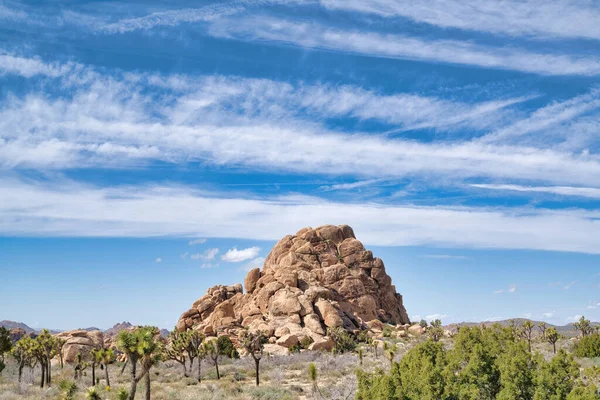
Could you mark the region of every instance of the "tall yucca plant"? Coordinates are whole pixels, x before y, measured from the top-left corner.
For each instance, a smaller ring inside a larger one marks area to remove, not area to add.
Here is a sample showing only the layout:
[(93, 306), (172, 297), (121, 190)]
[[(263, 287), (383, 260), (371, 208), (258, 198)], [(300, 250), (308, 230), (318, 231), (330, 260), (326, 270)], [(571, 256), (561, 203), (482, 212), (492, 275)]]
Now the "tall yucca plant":
[[(130, 375), (131, 379), (129, 395), (129, 400), (133, 400), (135, 397), (137, 384), (142, 378), (146, 377), (146, 398), (150, 400), (150, 382), (149, 369), (159, 361), (161, 354), (161, 345), (158, 339), (159, 333), (158, 328), (154, 327), (141, 327), (131, 331), (121, 331), (118, 336), (117, 343), (117, 347), (126, 354), (131, 370)], [(137, 367), (138, 361), (142, 369), (138, 375)]]

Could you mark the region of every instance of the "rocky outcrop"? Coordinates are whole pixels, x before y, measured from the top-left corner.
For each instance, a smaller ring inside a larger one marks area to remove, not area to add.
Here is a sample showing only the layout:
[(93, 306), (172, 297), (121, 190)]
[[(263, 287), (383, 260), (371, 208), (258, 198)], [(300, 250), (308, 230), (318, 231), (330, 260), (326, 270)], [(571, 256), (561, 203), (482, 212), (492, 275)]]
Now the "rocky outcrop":
[(20, 340), (22, 338), (27, 335), (33, 335), (33, 333), (29, 333), (24, 330), (25, 329), (19, 328), (14, 328), (9, 330), (9, 335), (10, 339), (13, 344)]
[(81, 353), (84, 358), (88, 358), (89, 354), (92, 349), (98, 349), (104, 347), (104, 338), (103, 334), (100, 330), (88, 331), (79, 329), (79, 330), (66, 331), (55, 335), (57, 337), (66, 341), (63, 347), (63, 361), (69, 363), (74, 362), (78, 353)]
[(382, 260), (373, 256), (355, 236), (352, 228), (346, 225), (337, 226), (327, 225), (315, 229), (305, 228), (292, 235), (286, 236), (276, 244), (264, 262), (262, 270), (257, 268), (249, 271), (244, 281), (245, 295), (241, 285), (211, 287), (204, 296), (198, 299), (191, 308), (182, 314), (177, 325), (178, 330), (197, 329), (209, 336), (227, 334), (234, 339), (246, 327), (251, 330), (264, 332), (275, 343), (285, 347), (294, 346), (305, 337), (311, 337), (314, 349), (329, 349), (333, 344), (325, 335), (328, 328), (341, 327), (349, 331), (368, 330), (370, 321), (398, 325), (406, 324), (410, 322), (402, 302), (402, 296), (396, 292)]

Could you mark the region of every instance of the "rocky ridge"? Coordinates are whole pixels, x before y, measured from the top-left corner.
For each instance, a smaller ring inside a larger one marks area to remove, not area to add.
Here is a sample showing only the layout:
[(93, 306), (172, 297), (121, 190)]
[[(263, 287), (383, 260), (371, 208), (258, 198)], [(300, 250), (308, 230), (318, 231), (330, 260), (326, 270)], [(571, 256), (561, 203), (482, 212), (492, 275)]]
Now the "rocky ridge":
[(327, 225), (316, 228), (303, 228), (294, 235), (287, 235), (276, 244), (266, 259), (262, 269), (257, 268), (249, 271), (244, 282), (245, 294), (241, 284), (226, 286), (220, 285), (209, 288), (206, 294), (194, 302), (191, 308), (182, 314), (177, 324), (177, 330), (196, 329), (209, 336), (225, 334), (235, 339), (244, 328), (263, 332), (273, 343), (289, 348), (308, 335), (312, 340), (311, 349), (329, 349), (333, 343), (325, 336), (327, 328), (341, 327), (348, 331), (364, 330), (383, 322), (394, 325), (401, 325), (410, 323), (400, 295), (387, 274), (382, 259), (373, 256), (355, 236), (353, 229), (347, 225)]

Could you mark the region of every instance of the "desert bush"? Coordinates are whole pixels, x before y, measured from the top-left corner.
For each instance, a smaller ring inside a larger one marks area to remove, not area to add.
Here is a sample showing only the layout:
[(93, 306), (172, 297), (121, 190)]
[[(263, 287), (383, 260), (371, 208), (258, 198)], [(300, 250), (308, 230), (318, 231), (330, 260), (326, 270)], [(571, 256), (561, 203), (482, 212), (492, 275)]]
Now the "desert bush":
[(583, 337), (576, 345), (575, 350), (575, 354), (579, 357), (587, 357), (591, 358), (596, 357), (600, 357), (600, 333), (594, 333)]
[(334, 341), (335, 345), (334, 352), (339, 354), (342, 353), (355, 351), (357, 344), (355, 337), (340, 327), (334, 328), (327, 328), (327, 335)]
[[(580, 387), (580, 371), (572, 356), (561, 350), (548, 362), (538, 355), (531, 355), (527, 340), (516, 338), (511, 329), (497, 326), (493, 328), (478, 327), (461, 329), (458, 334), (454, 348), (447, 351), (442, 344), (429, 339), (409, 351), (399, 363), (393, 363), (388, 374), (380, 370), (373, 373), (357, 372), (358, 384), (357, 399), (421, 399), (425, 400), (444, 399), (478, 400), (507, 399), (558, 400), (585, 399), (590, 389)], [(577, 393), (584, 393), (579, 398)]]

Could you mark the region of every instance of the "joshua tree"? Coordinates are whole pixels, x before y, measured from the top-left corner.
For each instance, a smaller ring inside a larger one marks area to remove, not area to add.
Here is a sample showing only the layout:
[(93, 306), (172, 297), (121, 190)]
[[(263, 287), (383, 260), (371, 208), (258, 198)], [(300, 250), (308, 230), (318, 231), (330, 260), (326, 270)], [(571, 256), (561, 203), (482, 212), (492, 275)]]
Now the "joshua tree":
[(556, 342), (560, 339), (560, 335), (556, 329), (557, 328), (551, 327), (546, 330), (545, 337), (546, 341), (552, 344), (554, 353), (556, 354)]
[(11, 351), (12, 343), (10, 337), (9, 332), (5, 327), (0, 327), (0, 374), (5, 367), (5, 354)]
[(74, 369), (74, 379), (80, 379), (83, 375), (83, 371), (87, 368), (89, 364), (85, 361), (81, 353), (77, 353), (76, 355)]
[(310, 363), (308, 367), (308, 373), (309, 381), (311, 382), (312, 386), (313, 395), (318, 391), (319, 391), (317, 382), (318, 374), (316, 365), (314, 363)]
[(398, 350), (396, 345), (394, 344), (388, 344), (388, 342), (384, 342), (384, 351), (387, 357), (390, 362), (390, 365), (393, 366), (394, 359), (397, 351)]
[(33, 363), (36, 361), (32, 352), (32, 347), (34, 346), (33, 339), (28, 336), (24, 336), (14, 345), (11, 354), (16, 361), (18, 365), (18, 382), (20, 383), (22, 379), (22, 375), (23, 369), (26, 365), (33, 369)]
[(540, 322), (538, 326), (538, 328), (540, 331), (541, 336), (542, 340), (546, 340), (546, 338), (547, 324), (544, 322)]
[(259, 366), (261, 358), (262, 358), (265, 339), (263, 333), (253, 333), (246, 331), (242, 337), (242, 347), (250, 354), (253, 359), (255, 363), (256, 380), (256, 384), (258, 387), (260, 383), (259, 374)]
[[(175, 361), (181, 364), (183, 368), (184, 377), (188, 377), (188, 374), (186, 366), (186, 356), (190, 343), (190, 335), (186, 332), (180, 332), (175, 329), (169, 333), (168, 344), (165, 348), (165, 352), (164, 353), (165, 359)], [(190, 355), (190, 369), (193, 368), (193, 360)]]
[[(36, 337), (35, 341), (37, 342), (38, 352), (38, 359), (40, 363), (42, 370), (42, 374), (45, 378), (45, 382), (48, 387), (51, 383), (51, 359), (55, 356), (56, 348), (55, 338), (53, 337), (47, 329), (43, 329), (41, 333)], [(43, 379), (41, 386), (43, 388), (44, 381), (44, 377)]]
[(206, 355), (207, 355), (212, 359), (215, 366), (217, 379), (220, 379), (220, 375), (218, 365), (219, 351), (216, 343), (213, 339), (209, 341), (203, 343), (203, 349)]
[(589, 334), (593, 333), (594, 330), (591, 324), (590, 320), (585, 319), (585, 317), (581, 316), (578, 322), (576, 322), (573, 324), (576, 330), (580, 332), (581, 336), (584, 337), (588, 335)]
[(54, 338), (55, 348), (55, 352), (59, 357), (61, 369), (65, 368), (64, 367), (64, 358), (63, 349), (66, 342), (66, 340), (61, 338), (56, 337)]
[(432, 339), (433, 341), (437, 342), (443, 336), (444, 332), (442, 328), (442, 324), (441, 320), (437, 319), (430, 323), (431, 327), (431, 329), (427, 332)]
[(112, 349), (102, 349), (104, 350), (100, 350), (99, 358), (99, 362), (104, 369), (105, 373), (106, 386), (110, 386), (109, 370), (108, 366), (114, 362), (115, 361), (115, 357), (114, 350)]
[[(160, 346), (157, 337), (159, 333), (157, 327), (140, 327), (133, 331), (121, 331), (118, 336), (117, 341), (118, 348), (126, 354), (131, 370), (131, 379), (129, 395), (129, 400), (133, 400), (135, 398), (137, 383), (148, 374), (149, 370), (157, 361), (156, 359), (160, 353)], [(146, 385), (146, 397), (149, 398), (150, 394), (149, 376)], [(137, 371), (137, 365), (139, 361), (143, 370), (138, 375)]]
[(190, 372), (193, 368), (193, 362), (196, 357), (198, 360), (198, 365), (197, 378), (199, 383), (201, 380), (201, 364), (206, 354), (201, 354), (202, 350), (202, 343), (205, 339), (205, 335), (195, 330), (188, 330), (187, 333), (189, 341), (188, 342), (187, 353), (190, 360)]
[(531, 343), (533, 335), (534, 324), (530, 320), (526, 320), (523, 324), (520, 331), (521, 335), (528, 343), (528, 347), (530, 354), (532, 350)]
[(361, 348), (358, 349), (358, 353), (359, 363), (361, 367), (363, 364), (363, 349)]
[(96, 365), (100, 364), (101, 355), (102, 349), (93, 349), (90, 351), (90, 355), (91, 359), (90, 363), (92, 370), (92, 386), (95, 386), (97, 382), (96, 383), (96, 378), (95, 371)]

